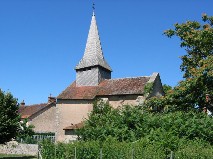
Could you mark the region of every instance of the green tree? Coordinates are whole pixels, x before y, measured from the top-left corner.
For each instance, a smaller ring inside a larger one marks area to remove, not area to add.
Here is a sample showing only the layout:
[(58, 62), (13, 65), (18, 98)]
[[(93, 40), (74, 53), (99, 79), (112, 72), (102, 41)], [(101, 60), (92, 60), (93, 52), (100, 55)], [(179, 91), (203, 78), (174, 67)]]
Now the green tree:
[(186, 50), (186, 54), (181, 57), (182, 63), (180, 68), (184, 73), (184, 80), (180, 81), (177, 86), (172, 89), (167, 90), (166, 86), (165, 97), (159, 98), (151, 98), (146, 101), (145, 105), (148, 107), (156, 107), (160, 108), (164, 107), (164, 109), (171, 111), (176, 110), (174, 111), (180, 110), (187, 111), (192, 109), (199, 108), (200, 111), (202, 108), (208, 106), (209, 111), (213, 111), (212, 104), (206, 103), (205, 96), (207, 94), (213, 95), (213, 27), (213, 18), (211, 15), (210, 17), (205, 14), (203, 14), (202, 18), (203, 22), (201, 23), (194, 21), (189, 21), (181, 24), (177, 23), (174, 25), (175, 29), (170, 29), (165, 31), (164, 34), (170, 38), (171, 37), (176, 36), (180, 38), (180, 46)]
[[(97, 139), (102, 141), (106, 139), (108, 135), (117, 134), (116, 131), (119, 131), (115, 128), (117, 128), (116, 123), (119, 122), (119, 116), (117, 110), (112, 108), (108, 103), (104, 103), (104, 102), (100, 100), (101, 101), (96, 101), (93, 105), (93, 110), (89, 116), (89, 119), (85, 121), (84, 127), (78, 131), (78, 133), (84, 141), (85, 140), (95, 140)], [(117, 118), (117, 121), (114, 119)]]
[(166, 30), (164, 34), (169, 37), (175, 36), (179, 37), (181, 41), (180, 46), (186, 49), (186, 54), (181, 57), (182, 63), (180, 67), (184, 74), (184, 80), (179, 83), (174, 89), (174, 90), (169, 96), (168, 100), (169, 104), (174, 106), (178, 109), (182, 109), (187, 110), (185, 109), (197, 107), (202, 108), (206, 105), (205, 100), (205, 94), (213, 94), (213, 27), (212, 29), (213, 23), (213, 18), (211, 15), (210, 17), (205, 14), (202, 15), (203, 24), (195, 21), (188, 21), (182, 24), (175, 24), (175, 29)]
[(0, 142), (1, 144), (11, 140), (11, 139), (16, 137), (17, 134), (20, 127), (19, 126), (20, 117), (18, 113), (19, 105), (18, 107), (17, 99), (13, 97), (11, 93), (5, 92), (7, 93), (3, 92), (0, 88)]
[(165, 95), (169, 94), (172, 90), (173, 88), (169, 85), (164, 84), (163, 87), (163, 88)]
[(24, 121), (20, 121), (20, 128), (18, 132), (17, 139), (19, 141), (23, 140), (21, 141), (27, 143), (32, 143), (33, 141), (32, 137), (35, 133), (33, 130), (34, 126), (33, 125), (29, 125), (28, 122), (28, 120), (26, 119), (22, 120)]

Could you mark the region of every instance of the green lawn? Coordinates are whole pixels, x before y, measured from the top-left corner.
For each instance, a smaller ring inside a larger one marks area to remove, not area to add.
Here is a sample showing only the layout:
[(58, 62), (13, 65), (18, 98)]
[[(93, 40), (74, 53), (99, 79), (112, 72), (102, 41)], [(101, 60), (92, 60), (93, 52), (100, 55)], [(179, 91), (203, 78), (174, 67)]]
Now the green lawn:
[(11, 155), (4, 154), (0, 154), (0, 159), (3, 159), (1, 158), (6, 159), (37, 159), (37, 157), (33, 156), (21, 155), (9, 154)]

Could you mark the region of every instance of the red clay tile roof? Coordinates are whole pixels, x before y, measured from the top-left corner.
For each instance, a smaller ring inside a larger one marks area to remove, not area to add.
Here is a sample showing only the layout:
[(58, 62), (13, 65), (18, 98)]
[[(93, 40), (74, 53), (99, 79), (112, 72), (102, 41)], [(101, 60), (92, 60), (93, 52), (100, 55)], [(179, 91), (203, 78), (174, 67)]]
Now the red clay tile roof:
[(19, 107), (19, 111), (18, 111), (21, 116), (21, 118), (26, 118), (30, 117), (30, 116), (44, 108), (46, 105), (47, 107), (47, 103), (43, 103), (39, 104), (32, 105), (26, 106), (21, 106)]
[(135, 77), (137, 78), (133, 78), (113, 79), (108, 79), (103, 81), (97, 86), (82, 86), (78, 87), (76, 86), (76, 82), (74, 82), (61, 93), (57, 98), (58, 99), (93, 99), (97, 96), (114, 95), (136, 94), (143, 94), (145, 84), (149, 81), (150, 77)]
[(81, 128), (84, 126), (84, 122), (81, 122), (77, 124), (73, 124), (70, 126), (65, 127), (63, 130), (73, 130)]

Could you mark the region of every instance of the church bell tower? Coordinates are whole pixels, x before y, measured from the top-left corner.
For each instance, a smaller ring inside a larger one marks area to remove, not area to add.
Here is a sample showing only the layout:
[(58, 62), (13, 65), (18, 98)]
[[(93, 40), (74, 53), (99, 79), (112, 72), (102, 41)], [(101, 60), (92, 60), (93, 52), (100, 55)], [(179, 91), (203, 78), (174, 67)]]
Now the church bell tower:
[(96, 21), (94, 9), (93, 7), (93, 13), (91, 22), (88, 36), (85, 51), (83, 57), (75, 68), (76, 72), (76, 85), (77, 87), (82, 86), (95, 86), (99, 85), (99, 83), (105, 79), (111, 79), (111, 74), (112, 70), (104, 58), (102, 49)]

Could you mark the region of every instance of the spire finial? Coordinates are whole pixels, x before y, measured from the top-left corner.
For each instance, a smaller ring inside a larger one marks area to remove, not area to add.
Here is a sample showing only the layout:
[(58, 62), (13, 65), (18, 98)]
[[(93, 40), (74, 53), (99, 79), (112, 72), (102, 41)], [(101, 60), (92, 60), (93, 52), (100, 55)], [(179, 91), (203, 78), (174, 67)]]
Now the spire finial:
[(93, 17), (95, 14), (95, 4), (93, 0), (92, 10), (93, 8)]

